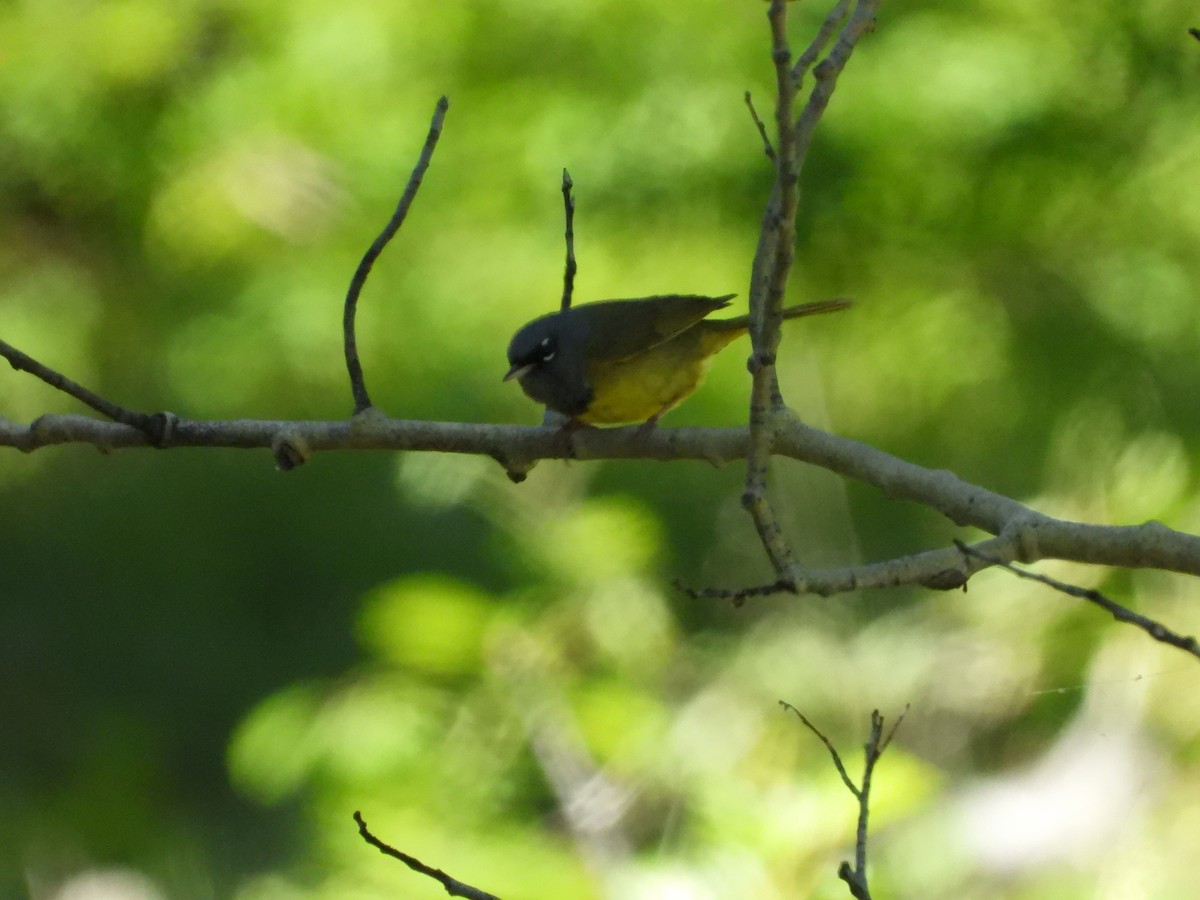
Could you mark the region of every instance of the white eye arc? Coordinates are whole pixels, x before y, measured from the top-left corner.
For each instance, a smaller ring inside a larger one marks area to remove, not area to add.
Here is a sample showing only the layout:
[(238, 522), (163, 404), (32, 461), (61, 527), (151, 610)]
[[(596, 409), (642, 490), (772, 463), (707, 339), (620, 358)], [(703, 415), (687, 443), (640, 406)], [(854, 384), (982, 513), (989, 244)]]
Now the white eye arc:
[(553, 350), (549, 350), (543, 354), (541, 358), (541, 362), (546, 363), (551, 362), (555, 357), (557, 353)]

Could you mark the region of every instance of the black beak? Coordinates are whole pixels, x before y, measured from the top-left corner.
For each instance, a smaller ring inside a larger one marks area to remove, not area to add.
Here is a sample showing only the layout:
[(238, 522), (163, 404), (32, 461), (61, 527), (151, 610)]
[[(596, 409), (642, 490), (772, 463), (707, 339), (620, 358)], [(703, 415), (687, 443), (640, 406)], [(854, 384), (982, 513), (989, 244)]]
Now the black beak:
[(505, 382), (515, 379), (519, 379), (529, 372), (533, 367), (532, 363), (523, 365), (513, 364), (501, 380)]

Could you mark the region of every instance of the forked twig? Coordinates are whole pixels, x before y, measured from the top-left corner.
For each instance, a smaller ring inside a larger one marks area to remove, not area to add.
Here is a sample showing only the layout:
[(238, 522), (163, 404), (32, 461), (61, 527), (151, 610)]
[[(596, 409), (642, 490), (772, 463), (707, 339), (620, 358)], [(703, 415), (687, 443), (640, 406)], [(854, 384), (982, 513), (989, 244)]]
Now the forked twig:
[(864, 747), (864, 771), (861, 785), (854, 785), (838, 752), (829, 739), (798, 709), (787, 701), (779, 700), (782, 707), (795, 713), (806, 727), (825, 745), (844, 784), (858, 801), (859, 811), (856, 830), (855, 861), (853, 866), (846, 860), (840, 864), (837, 873), (840, 879), (846, 882), (852, 896), (859, 900), (871, 900), (866, 868), (867, 858), (869, 803), (872, 778), (876, 763), (890, 744), (909, 709), (908, 705), (885, 735), (883, 731), (884, 719), (878, 710), (872, 711), (870, 736)]

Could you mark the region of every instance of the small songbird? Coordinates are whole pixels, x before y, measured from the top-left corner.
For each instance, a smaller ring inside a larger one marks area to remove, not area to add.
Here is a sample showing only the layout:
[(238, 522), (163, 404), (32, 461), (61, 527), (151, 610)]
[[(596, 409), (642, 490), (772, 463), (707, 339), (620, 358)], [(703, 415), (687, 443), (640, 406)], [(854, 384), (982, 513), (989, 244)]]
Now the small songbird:
[[(507, 355), (510, 367), (503, 380), (517, 379), (527, 396), (576, 422), (598, 425), (644, 422), (650, 425), (699, 388), (713, 356), (732, 341), (748, 331), (748, 315), (725, 319), (706, 319), (714, 311), (727, 307), (734, 294), (717, 297), (670, 295), (587, 303), (535, 319), (518, 330), (509, 344)], [(788, 319), (845, 309), (851, 304), (847, 299), (833, 299), (783, 309), (783, 318)]]

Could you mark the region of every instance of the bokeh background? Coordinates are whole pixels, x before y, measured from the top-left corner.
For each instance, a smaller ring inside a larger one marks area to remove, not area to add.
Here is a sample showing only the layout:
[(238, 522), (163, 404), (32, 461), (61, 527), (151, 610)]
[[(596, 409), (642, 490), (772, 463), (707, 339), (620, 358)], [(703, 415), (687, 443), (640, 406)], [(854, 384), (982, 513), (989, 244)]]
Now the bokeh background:
[[(856, 775), (871, 708), (909, 715), (877, 773), (871, 850), (877, 896), (978, 898), (1162, 898), (1187, 892), (1200, 842), (1200, 676), (1195, 661), (1046, 588), (985, 572), (963, 594), (905, 590), (826, 599), (775, 597), (734, 609), (686, 599), (668, 585), (739, 586), (767, 579), (766, 563), (737, 501), (741, 472), (693, 463), (542, 464), (517, 487), (488, 459), (336, 453), (281, 475), (266, 451), (120, 452), (68, 447), (0, 455), (0, 896), (92, 900), (444, 897), (442, 889), (361, 843), (351, 811), (401, 849), (506, 898), (847, 897), (833, 872), (852, 844), (855, 808), (821, 746), (777, 700), (793, 702), (830, 735)], [(11, 0), (0, 5), (0, 337), (124, 404), (194, 417), (343, 418), (351, 407), (340, 347), (341, 300), (355, 264), (399, 198), (439, 94), (452, 99), (445, 134), (407, 224), (375, 269), (361, 302), (359, 340), (373, 399), (393, 416), (534, 424), (539, 412), (502, 375), (507, 335), (558, 301), (562, 264), (560, 169), (577, 181), (578, 300), (672, 292), (744, 293), (770, 172), (741, 96), (749, 88), (767, 115), (772, 80), (762, 2), (445, 3)], [(1199, 531), (1200, 44), (1186, 34), (1200, 14), (1192, 2), (889, 2), (840, 83), (805, 170), (793, 300), (852, 295), (853, 311), (789, 326), (782, 365), (786, 395), (808, 421), (1022, 499), (1051, 514), (1122, 525), (1152, 519)], [(776, 466), (776, 492), (796, 548), (812, 565), (852, 564), (971, 538), (931, 512), (791, 462)], [(1200, 630), (1194, 579), (1046, 564), (1042, 570), (1096, 588), (1189, 634)], [(706, 386), (665, 424), (735, 424), (745, 419), (745, 346), (719, 359)], [(18, 422), (78, 405), (7, 367), (0, 375), (0, 415)], [(790, 7), (800, 48), (825, 10), (800, 2)]]

